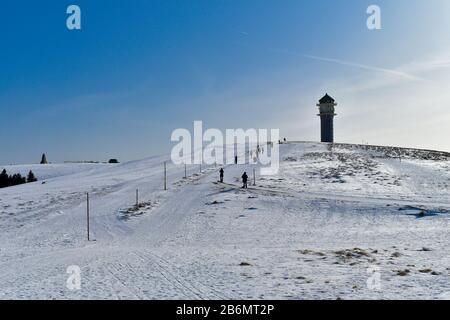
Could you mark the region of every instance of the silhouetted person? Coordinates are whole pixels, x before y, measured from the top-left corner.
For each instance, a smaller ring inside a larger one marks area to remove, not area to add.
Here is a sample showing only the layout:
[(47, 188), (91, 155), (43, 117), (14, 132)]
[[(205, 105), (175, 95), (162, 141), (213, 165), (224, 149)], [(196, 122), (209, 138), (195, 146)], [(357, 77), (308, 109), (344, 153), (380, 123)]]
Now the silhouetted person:
[(235, 164), (238, 164), (238, 158), (236, 154), (235, 159)]
[(219, 172), (220, 174), (220, 182), (223, 183), (224, 175), (224, 171), (222, 167)]
[(242, 176), (243, 186), (242, 188), (246, 189), (248, 188), (247, 184), (248, 178), (248, 176), (246, 172), (244, 172), (244, 174)]

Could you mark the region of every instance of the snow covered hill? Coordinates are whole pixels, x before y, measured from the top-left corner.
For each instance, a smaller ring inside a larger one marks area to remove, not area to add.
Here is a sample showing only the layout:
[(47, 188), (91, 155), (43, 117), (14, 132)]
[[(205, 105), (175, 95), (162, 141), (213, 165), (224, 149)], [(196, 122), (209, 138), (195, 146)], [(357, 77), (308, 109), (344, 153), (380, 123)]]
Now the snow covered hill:
[[(163, 190), (163, 162), (168, 159), (164, 156), (115, 165), (107, 165), (74, 171), (68, 175), (47, 173), (47, 184), (33, 183), (0, 190), (0, 298), (113, 299), (377, 299), (407, 298), (437, 299), (450, 297), (449, 211), (450, 207), (450, 154), (396, 148), (310, 143), (289, 143), (280, 146), (281, 166), (278, 176), (257, 177), (257, 184), (246, 190), (241, 189), (239, 179), (244, 170), (252, 174), (253, 166), (233, 165), (225, 167), (225, 184), (217, 183), (219, 168), (188, 166), (188, 178), (184, 179), (184, 167), (168, 165), (168, 191)], [(68, 267), (73, 265), (81, 267), (81, 290), (70, 290), (66, 286)], [(90, 192), (91, 208), (91, 242), (86, 241), (86, 192)], [(380, 277), (380, 287), (366, 286), (375, 271)], [(140, 207), (134, 208), (136, 189), (140, 190)]]
[(35, 174), (40, 181), (62, 176), (73, 174), (88, 170), (95, 169), (105, 166), (112, 166), (111, 164), (93, 163), (66, 163), (62, 164), (50, 164), (42, 165), (38, 164), (20, 165), (16, 165), (0, 166), (0, 171), (5, 169), (9, 175), (20, 173), (21, 175), (26, 177), (30, 169)]

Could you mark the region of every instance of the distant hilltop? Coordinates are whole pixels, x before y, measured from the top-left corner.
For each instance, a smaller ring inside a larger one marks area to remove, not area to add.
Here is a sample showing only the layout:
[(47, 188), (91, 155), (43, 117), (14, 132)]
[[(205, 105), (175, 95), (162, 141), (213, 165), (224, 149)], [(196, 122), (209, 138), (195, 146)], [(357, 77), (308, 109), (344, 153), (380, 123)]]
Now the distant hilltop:
[(85, 163), (92, 164), (102, 163), (106, 163), (108, 162), (94, 161), (64, 161), (65, 164), (81, 164)]
[(341, 148), (345, 148), (352, 149), (352, 147), (356, 146), (361, 149), (382, 153), (384, 157), (393, 158), (398, 158), (399, 156), (403, 158), (419, 159), (424, 160), (434, 160), (441, 161), (450, 160), (450, 152), (423, 149), (400, 147), (371, 145), (357, 144), (358, 145), (352, 144), (339, 143), (335, 145)]
[(117, 164), (120, 162), (116, 159), (111, 159), (108, 161), (91, 161), (87, 160), (75, 161), (64, 161), (65, 164), (108, 164)]
[[(404, 158), (426, 160), (430, 160), (443, 161), (450, 160), (450, 152), (441, 151), (424, 149), (403, 147), (387, 146), (376, 145), (362, 144), (340, 143), (329, 144), (330, 148), (333, 146), (338, 147), (342, 149), (346, 149), (350, 150), (359, 149), (367, 151), (379, 152), (381, 156), (388, 158)], [(291, 141), (287, 143), (318, 143), (311, 141)]]

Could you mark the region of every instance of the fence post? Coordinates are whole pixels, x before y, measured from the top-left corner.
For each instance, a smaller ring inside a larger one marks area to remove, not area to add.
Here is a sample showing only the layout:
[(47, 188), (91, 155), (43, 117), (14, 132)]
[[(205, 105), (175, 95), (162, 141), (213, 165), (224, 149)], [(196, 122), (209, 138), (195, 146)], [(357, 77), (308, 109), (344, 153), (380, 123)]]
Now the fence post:
[(139, 191), (140, 190), (136, 189), (136, 208), (138, 208), (139, 204)]
[(253, 179), (254, 181), (253, 186), (256, 186), (256, 172), (254, 167), (253, 170)]
[(90, 240), (90, 208), (89, 193), (87, 193), (87, 238), (89, 242)]
[(167, 172), (166, 165), (166, 160), (164, 163), (164, 190), (167, 190), (167, 174), (166, 170)]

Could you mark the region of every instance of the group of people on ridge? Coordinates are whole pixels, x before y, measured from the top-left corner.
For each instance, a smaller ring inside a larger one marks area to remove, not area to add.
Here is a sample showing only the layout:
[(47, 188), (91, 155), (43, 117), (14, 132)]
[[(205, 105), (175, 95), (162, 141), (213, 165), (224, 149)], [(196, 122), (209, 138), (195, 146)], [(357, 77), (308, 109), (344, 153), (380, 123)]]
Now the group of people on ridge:
[[(248, 187), (248, 176), (246, 172), (244, 172), (242, 176), (242, 180), (243, 184), (242, 188), (247, 189)], [(220, 176), (220, 183), (223, 183), (224, 175), (224, 170), (222, 167), (219, 172)]]

